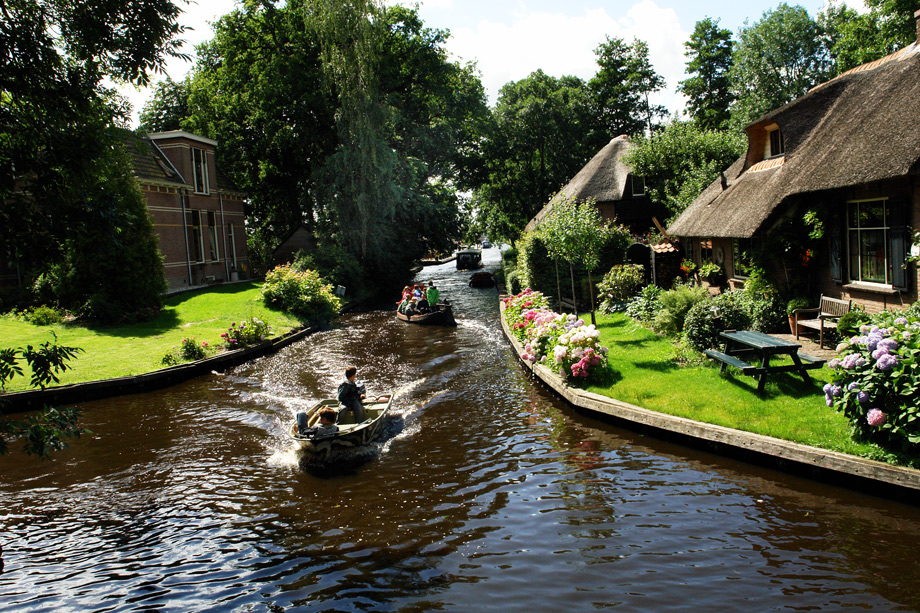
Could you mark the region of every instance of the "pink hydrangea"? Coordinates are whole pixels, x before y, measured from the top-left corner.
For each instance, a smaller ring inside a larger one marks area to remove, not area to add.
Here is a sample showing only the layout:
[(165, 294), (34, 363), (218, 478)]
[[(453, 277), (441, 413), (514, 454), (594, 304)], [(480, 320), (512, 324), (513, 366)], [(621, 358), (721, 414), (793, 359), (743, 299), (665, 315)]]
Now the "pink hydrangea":
[(887, 417), (885, 413), (878, 409), (874, 408), (869, 410), (866, 417), (867, 421), (870, 426), (876, 427), (880, 427), (887, 421)]

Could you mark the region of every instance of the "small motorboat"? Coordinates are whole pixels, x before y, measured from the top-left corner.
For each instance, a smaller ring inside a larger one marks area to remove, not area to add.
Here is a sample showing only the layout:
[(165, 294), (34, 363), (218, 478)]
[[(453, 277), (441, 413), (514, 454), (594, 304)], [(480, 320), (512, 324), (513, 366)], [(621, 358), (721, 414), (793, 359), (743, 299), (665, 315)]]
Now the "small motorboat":
[(481, 249), (472, 248), (457, 251), (456, 258), (456, 266), (457, 270), (472, 269), (477, 269), (483, 266), (481, 259)]
[(331, 451), (352, 448), (370, 443), (375, 437), (392, 404), (393, 394), (385, 394), (364, 399), (365, 421), (355, 424), (353, 411), (342, 412), (337, 421), (338, 431), (327, 435), (317, 435), (315, 428), (319, 422), (319, 411), (327, 406), (339, 411), (339, 402), (335, 399), (326, 399), (319, 402), (307, 411), (308, 425), (307, 431), (302, 433), (298, 431), (296, 418), (288, 429), (289, 436), (298, 444), (303, 452), (308, 455), (311, 462), (322, 462)]
[(492, 273), (485, 271), (481, 271), (473, 274), (468, 283), (470, 287), (479, 288), (491, 288), (496, 286), (494, 277)]
[(452, 312), (452, 305), (448, 302), (438, 303), (434, 308), (430, 308), (428, 312), (407, 315), (397, 310), (397, 318), (402, 321), (415, 324), (424, 325), (432, 325), (453, 326), (457, 325)]

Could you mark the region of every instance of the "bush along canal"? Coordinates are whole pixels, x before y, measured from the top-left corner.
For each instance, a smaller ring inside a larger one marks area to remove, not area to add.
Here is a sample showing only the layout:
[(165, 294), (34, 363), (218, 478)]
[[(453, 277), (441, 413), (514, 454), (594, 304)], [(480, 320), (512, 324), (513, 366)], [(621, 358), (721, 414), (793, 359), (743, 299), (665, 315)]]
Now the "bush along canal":
[[(163, 390), (84, 403), (84, 426), (93, 431), (47, 463), (8, 454), (0, 459), (0, 510), (4, 568), (0, 576), (0, 610), (256, 610), (461, 610), (481, 607), (544, 610), (613, 607), (661, 611), (687, 601), (695, 609), (736, 608), (919, 609), (914, 577), (920, 570), (920, 511), (914, 507), (766, 469), (631, 432), (581, 414), (533, 380), (501, 333), (496, 290), (469, 288), (469, 275), (450, 264), (425, 268), (419, 280), (432, 279), (454, 306), (457, 328), (411, 326), (396, 320), (393, 310), (346, 314), (334, 329), (318, 332), (267, 357)], [(342, 470), (302, 471), (284, 430), (297, 411), (332, 393), (348, 363), (354, 363), (369, 391), (398, 390), (383, 438)], [(498, 251), (483, 251), (487, 270), (497, 266)]]

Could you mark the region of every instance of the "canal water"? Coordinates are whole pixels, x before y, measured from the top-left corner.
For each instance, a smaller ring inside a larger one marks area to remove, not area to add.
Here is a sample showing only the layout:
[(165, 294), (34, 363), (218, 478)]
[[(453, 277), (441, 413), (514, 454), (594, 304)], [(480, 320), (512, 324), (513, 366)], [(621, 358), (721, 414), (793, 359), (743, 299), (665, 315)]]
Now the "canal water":
[[(341, 325), (253, 363), (158, 392), (85, 404), (85, 426), (94, 431), (46, 463), (11, 454), (0, 458), (0, 534), (4, 567), (0, 575), (0, 611), (277, 611), (308, 610), (462, 611), (488, 609), (538, 611), (619, 608), (626, 610), (920, 609), (920, 510), (762, 469), (637, 435), (576, 413), (534, 382), (517, 362), (499, 329), (496, 291), (467, 288), (468, 274), (449, 264), (423, 271), (455, 305), (458, 328), (426, 328), (397, 322), (392, 311), (357, 313), (342, 318)], [(303, 469), (283, 431), (297, 411), (332, 393), (347, 364), (355, 364), (370, 393), (396, 392), (393, 413), (378, 444), (344, 458), (340, 469)], [(485, 251), (487, 267), (498, 266), (498, 251)]]

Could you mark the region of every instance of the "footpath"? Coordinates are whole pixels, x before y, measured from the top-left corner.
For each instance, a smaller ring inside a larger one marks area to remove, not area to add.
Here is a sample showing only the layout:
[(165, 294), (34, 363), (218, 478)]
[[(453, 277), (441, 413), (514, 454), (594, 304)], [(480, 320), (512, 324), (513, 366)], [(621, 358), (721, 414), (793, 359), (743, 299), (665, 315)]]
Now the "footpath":
[(920, 470), (896, 466), (757, 434), (732, 429), (660, 413), (568, 385), (563, 377), (542, 365), (522, 359), (523, 348), (506, 324), (503, 317), (504, 305), (500, 300), (500, 319), (503, 330), (523, 366), (547, 387), (579, 410), (610, 421), (619, 426), (692, 447), (784, 472), (915, 505), (920, 503)]

